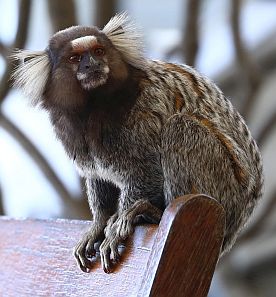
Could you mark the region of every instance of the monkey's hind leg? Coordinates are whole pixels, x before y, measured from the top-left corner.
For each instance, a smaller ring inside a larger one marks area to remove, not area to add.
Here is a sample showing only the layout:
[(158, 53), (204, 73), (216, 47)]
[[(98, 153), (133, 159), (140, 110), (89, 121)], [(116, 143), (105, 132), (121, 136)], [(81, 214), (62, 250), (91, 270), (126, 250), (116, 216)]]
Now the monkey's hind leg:
[[(164, 128), (162, 136), (162, 149), (161, 162), (164, 174), (164, 192), (165, 200), (167, 205), (174, 199), (185, 194), (200, 193), (208, 195), (214, 198), (220, 202), (226, 211), (226, 227), (225, 240), (222, 249), (226, 249), (232, 245), (236, 237), (238, 231), (243, 221), (243, 214), (245, 210), (246, 196), (243, 186), (238, 175), (240, 167), (238, 161), (229, 150), (232, 147), (223, 143), (225, 139), (218, 134), (217, 130), (213, 129), (212, 123), (207, 120), (184, 114), (177, 114), (170, 118)], [(246, 176), (246, 172), (243, 172), (243, 176)]]
[(118, 262), (120, 255), (118, 249), (119, 244), (132, 234), (134, 229), (134, 224), (137, 216), (142, 215), (146, 215), (154, 221), (159, 222), (162, 216), (162, 211), (156, 207), (151, 204), (148, 200), (144, 199), (138, 200), (127, 209), (117, 213), (110, 218), (105, 229), (105, 235), (106, 237), (100, 247), (101, 260), (103, 269), (107, 273), (111, 272), (111, 261), (110, 259), (112, 254), (114, 262)]

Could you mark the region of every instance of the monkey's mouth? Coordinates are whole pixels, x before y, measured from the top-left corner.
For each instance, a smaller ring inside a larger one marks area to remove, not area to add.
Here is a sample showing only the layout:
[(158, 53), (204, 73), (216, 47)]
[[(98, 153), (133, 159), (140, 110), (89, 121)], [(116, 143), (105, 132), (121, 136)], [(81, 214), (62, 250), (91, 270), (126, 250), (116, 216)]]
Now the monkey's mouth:
[(85, 90), (90, 90), (102, 85), (107, 81), (107, 74), (101, 71), (98, 71), (96, 70), (89, 73), (77, 73), (77, 78), (81, 85)]

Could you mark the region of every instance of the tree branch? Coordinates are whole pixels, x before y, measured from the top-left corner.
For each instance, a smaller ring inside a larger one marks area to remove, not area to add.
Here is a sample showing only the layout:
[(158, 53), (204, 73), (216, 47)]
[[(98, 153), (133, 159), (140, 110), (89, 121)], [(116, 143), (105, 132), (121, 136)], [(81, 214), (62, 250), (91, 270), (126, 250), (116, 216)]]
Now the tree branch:
[(262, 212), (262, 214), (245, 230), (238, 239), (237, 242), (239, 244), (243, 243), (257, 236), (263, 229), (264, 225), (266, 221), (271, 215), (275, 210), (276, 202), (276, 190), (274, 190), (269, 200), (269, 201)]
[(14, 43), (13, 42), (13, 47), (16, 48), (20, 48), (24, 47), (27, 38), (28, 32), (29, 22), (30, 18), (30, 14), (31, 10), (32, 2), (31, 0), (21, 0), (20, 3), (19, 12), (20, 12), (19, 16), (18, 27)]
[(241, 7), (242, 9), (241, 2), (243, 0), (232, 0), (231, 26), (237, 59), (241, 68), (243, 75), (244, 83), (247, 90), (246, 92), (245, 99), (241, 112), (245, 119), (249, 119), (248, 118), (254, 106), (255, 102), (257, 98), (257, 94), (261, 84), (261, 80), (260, 71), (251, 58), (250, 54), (245, 45), (242, 39), (240, 29), (240, 21)]
[(116, 5), (117, 1), (115, 0), (97, 0), (96, 9), (96, 26), (100, 27), (98, 28), (103, 28), (107, 23), (110, 19), (110, 18), (114, 16), (116, 11)]
[(0, 216), (3, 215), (4, 215), (3, 199), (2, 189), (0, 185)]
[[(17, 30), (15, 39), (13, 43), (12, 48), (24, 48), (25, 43), (27, 38), (29, 22), (30, 18), (31, 2), (32, 4), (31, 0), (21, 0), (20, 2), (19, 13), (19, 18)], [(10, 53), (7, 53), (5, 57), (6, 64), (6, 68), (0, 83), (0, 104), (3, 102), (10, 89), (10, 84), (9, 82), (11, 74), (12, 73), (16, 63), (12, 64), (11, 60), (8, 59), (8, 54)]]
[(80, 197), (73, 197), (67, 190), (59, 178), (42, 155), (24, 134), (24, 133), (13, 124), (4, 114), (0, 114), (0, 124), (6, 131), (12, 135), (33, 160), (40, 169), (42, 173), (45, 177), (50, 183), (53, 187), (63, 202), (65, 210), (64, 211), (67, 217), (72, 218), (82, 218), (82, 219), (91, 217), (87, 203), (82, 194)]
[(43, 156), (19, 128), (14, 125), (2, 112), (1, 114), (0, 121), (0, 125), (15, 138), (22, 148), (27, 151), (29, 155), (38, 166), (46, 178), (53, 186), (56, 191), (60, 196), (63, 200), (67, 200), (71, 196), (70, 194), (63, 185), (59, 178), (51, 168), (46, 160)]
[[(73, 197), (64, 186), (59, 178), (49, 165), (45, 158), (40, 153), (37, 149), (24, 134), (20, 129), (18, 129), (0, 110), (0, 124), (6, 131), (12, 135), (33, 160), (40, 169), (45, 177), (51, 184), (62, 200), (63, 200), (65, 209), (64, 213), (70, 217), (79, 218), (90, 218), (88, 205), (86, 199), (77, 199), (84, 197)], [(32, 1), (30, 0), (20, 0), (19, 17), (18, 26), (15, 39), (11, 48), (24, 48), (27, 37), (30, 17), (30, 12)], [(55, 26), (58, 27), (57, 30), (62, 27), (67, 27), (77, 22), (75, 20), (73, 1), (62, 0), (56, 1), (51, 0), (52, 6), (57, 8), (55, 12), (56, 16), (56, 21)], [(0, 43), (1, 51), (9, 50), (5, 55), (6, 68), (0, 83), (0, 104), (3, 102), (10, 89), (9, 79), (17, 63), (12, 64), (8, 57), (10, 49), (8, 49), (5, 45)], [(63, 1), (65, 5), (62, 11), (58, 10), (58, 5), (61, 6)], [(0, 202), (0, 213), (1, 209), (2, 204)]]
[(9, 51), (7, 46), (2, 42), (0, 40), (0, 53), (2, 57), (3, 55), (4, 59), (8, 54)]
[(183, 29), (183, 34), (181, 44), (169, 50), (166, 54), (166, 58), (170, 58), (173, 55), (180, 53), (184, 62), (187, 64), (192, 66), (195, 65), (195, 62), (198, 51), (199, 45), (199, 24), (198, 24), (200, 9), (201, 0), (188, 0), (186, 11), (184, 28)]
[(200, 4), (201, 0), (189, 0), (187, 4), (186, 22), (185, 26), (184, 37), (182, 40), (183, 55), (185, 59), (185, 63), (186, 63), (191, 66), (195, 65), (196, 56), (198, 51), (199, 43), (198, 37), (199, 33), (198, 23), (199, 19)]
[(21, 130), (12, 123), (4, 114), (0, 114), (0, 125), (9, 133), (13, 136), (24, 150), (27, 151), (28, 155), (32, 158), (35, 163), (40, 169), (42, 173), (45, 177), (50, 183), (53, 187), (68, 209), (70, 209), (70, 216), (81, 216), (85, 215), (87, 218), (87, 213), (85, 209), (89, 210), (87, 206), (83, 210), (80, 204), (87, 204), (87, 201), (80, 201), (79, 197), (72, 197), (72, 196), (65, 187), (59, 178), (50, 166), (46, 160), (43, 156), (24, 134)]
[(48, 4), (48, 8), (49, 12), (52, 22), (54, 32), (58, 31), (77, 24), (77, 20), (75, 10), (76, 12), (75, 6), (75, 2), (72, 0), (48, 0), (47, 2)]
[(266, 141), (269, 137), (272, 132), (276, 127), (276, 111), (274, 111), (274, 112), (268, 119), (265, 123), (265, 124), (262, 128), (259, 134), (256, 138), (257, 144), (258, 142), (259, 147), (262, 147), (265, 143)]

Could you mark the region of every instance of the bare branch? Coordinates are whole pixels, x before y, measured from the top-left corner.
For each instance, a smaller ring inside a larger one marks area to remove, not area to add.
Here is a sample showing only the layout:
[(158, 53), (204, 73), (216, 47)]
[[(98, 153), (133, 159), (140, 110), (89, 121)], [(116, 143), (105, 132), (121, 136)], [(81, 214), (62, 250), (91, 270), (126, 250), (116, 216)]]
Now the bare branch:
[(259, 147), (262, 147), (265, 143), (267, 139), (268, 139), (270, 135), (276, 127), (276, 111), (274, 111), (274, 112), (268, 119), (256, 138), (257, 144), (258, 142)]
[[(31, 0), (21, 0), (20, 2), (19, 13), (19, 20), (15, 39), (12, 48), (24, 48), (25, 43), (27, 38), (28, 28), (30, 18)], [(11, 64), (13, 63), (8, 59), (8, 52), (5, 57), (6, 63), (6, 68), (0, 83), (0, 104), (3, 102), (10, 88), (10, 84), (9, 82), (11, 74), (13, 71), (15, 65)]]
[(84, 195), (81, 194), (80, 197), (73, 197), (63, 184), (60, 179), (49, 165), (47, 161), (43, 156), (24, 134), (21, 130), (12, 123), (4, 114), (0, 113), (0, 124), (6, 131), (12, 135), (33, 160), (47, 180), (48, 180), (55, 190), (59, 196), (62, 201), (66, 211), (64, 212), (67, 217), (74, 218), (89, 218), (89, 214), (86, 199), (84, 199)]
[(247, 90), (245, 100), (243, 106), (241, 110), (241, 113), (247, 120), (252, 110), (254, 105), (257, 98), (258, 91), (261, 84), (261, 80), (260, 71), (251, 58), (250, 54), (245, 45), (243, 41), (241, 36), (240, 23), (240, 17), (242, 5), (242, 0), (233, 0), (232, 3), (231, 24), (233, 37), (237, 59), (241, 68), (243, 75), (244, 83)]
[(63, 214), (66, 218), (77, 219), (91, 219), (92, 216), (90, 210), (88, 202), (88, 200), (85, 193), (86, 189), (85, 188), (84, 179), (80, 179), (81, 184), (81, 188), (82, 192), (81, 196), (77, 199), (69, 199), (63, 203)]
[(46, 178), (53, 186), (56, 191), (60, 196), (63, 200), (67, 200), (71, 195), (66, 189), (63, 185), (59, 178), (56, 174), (50, 167), (48, 163), (44, 157), (39, 152), (36, 148), (24, 134), (21, 130), (17, 127), (3, 114), (1, 114), (0, 121), (0, 125), (16, 139), (21, 146), (27, 151), (29, 155), (38, 166)]
[(187, 64), (192, 66), (195, 65), (195, 62), (198, 51), (199, 43), (199, 26), (198, 24), (200, 9), (201, 0), (188, 0), (186, 11), (186, 15), (185, 19), (186, 21), (184, 25), (183, 34), (181, 44), (169, 50), (166, 54), (166, 58), (170, 58), (173, 55), (180, 53), (184, 62)]
[(103, 28), (107, 23), (110, 19), (110, 18), (114, 16), (116, 11), (116, 0), (97, 0), (96, 9), (96, 26), (100, 27), (98, 28)]
[[(46, 178), (50, 183), (63, 201), (66, 208), (66, 214), (70, 208), (70, 217), (88, 218), (88, 213), (87, 201), (84, 199), (76, 199), (79, 198), (83, 198), (83, 196), (79, 197), (73, 197), (64, 186), (59, 178), (49, 165), (45, 158), (40, 153), (37, 149), (24, 134), (24, 133), (13, 124), (5, 115), (0, 112), (0, 125), (16, 139), (18, 143), (22, 146), (40, 169)], [(32, 1), (30, 0), (21, 0), (20, 2), (18, 26), (15, 39), (11, 48), (24, 48), (27, 37), (30, 16), (30, 12)], [(73, 1), (63, 1), (48, 1), (52, 3), (52, 8), (56, 6), (56, 18), (61, 19), (54, 24), (59, 29), (76, 23), (75, 19)], [(2, 53), (8, 49), (6, 54), (5, 52), (6, 68), (0, 83), (0, 103), (2, 103), (10, 89), (9, 79), (12, 72), (16, 65), (11, 63), (8, 57), (10, 49), (9, 50), (2, 42), (0, 45), (0, 49)], [(67, 10), (58, 10), (57, 2), (61, 6), (61, 2), (64, 2)], [(0, 212), (2, 211), (1, 207), (2, 205), (0, 202)]]
[(238, 239), (237, 242), (240, 244), (245, 242), (246, 241), (250, 240), (258, 235), (263, 229), (264, 225), (266, 221), (271, 215), (275, 211), (276, 201), (276, 191), (275, 189), (271, 196), (261, 215), (246, 229)]
[(1, 105), (7, 95), (10, 89), (10, 85), (9, 80), (13, 71), (13, 67), (11, 63), (12, 62), (7, 62), (5, 71), (2, 77), (0, 84), (0, 103)]
[[(269, 200), (269, 201), (259, 217), (241, 233), (232, 249), (232, 251), (239, 248), (240, 246), (241, 245), (257, 237), (263, 230), (265, 223), (267, 220), (275, 210), (276, 202), (276, 190), (274, 190), (274, 191)], [(224, 255), (222, 259), (220, 260), (219, 265), (220, 266), (228, 265), (231, 258), (232, 252)]]
[(0, 216), (3, 215), (4, 215), (3, 199), (2, 189), (0, 185)]
[(27, 38), (28, 32), (29, 22), (31, 9), (32, 1), (30, 0), (22, 0), (20, 1), (19, 14), (20, 12), (19, 16), (18, 27), (14, 43), (13, 42), (13, 47), (16, 48), (20, 48), (24, 47)]
[(4, 43), (0, 41), (0, 52), (1, 56), (5, 57), (4, 58), (8, 55), (9, 49), (8, 48)]
[(185, 50), (183, 50), (181, 45), (179, 44), (177, 44), (177, 45), (169, 49), (165, 54), (165, 60), (167, 60), (171, 58), (171, 57), (183, 52)]
[(186, 21), (185, 28), (184, 37), (182, 40), (183, 54), (185, 58), (185, 62), (189, 65), (195, 65), (195, 62), (198, 50), (199, 43), (198, 39), (199, 31), (198, 26), (199, 12), (200, 4), (201, 0), (189, 0), (187, 5)]
[(75, 10), (76, 12), (75, 6), (75, 2), (72, 0), (49, 0), (47, 1), (48, 5), (49, 13), (51, 18), (54, 32), (58, 31), (77, 24), (77, 20)]

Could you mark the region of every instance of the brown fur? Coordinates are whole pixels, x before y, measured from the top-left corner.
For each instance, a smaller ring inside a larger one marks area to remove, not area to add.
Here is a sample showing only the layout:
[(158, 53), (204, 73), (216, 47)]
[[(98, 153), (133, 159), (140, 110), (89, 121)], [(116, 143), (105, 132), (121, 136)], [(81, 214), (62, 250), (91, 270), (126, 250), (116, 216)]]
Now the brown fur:
[(182, 109), (184, 105), (184, 101), (182, 95), (179, 93), (175, 93), (175, 108), (176, 112), (180, 112)]
[(177, 65), (169, 63), (166, 63), (165, 66), (168, 71), (173, 71), (178, 73), (182, 75), (191, 85), (194, 92), (198, 97), (202, 97), (203, 95), (203, 93), (198, 86), (198, 83), (195, 76), (191, 73), (186, 71), (182, 68)]
[(238, 182), (244, 186), (247, 186), (248, 182), (248, 176), (238, 160), (232, 144), (223, 133), (220, 132), (209, 119), (196, 115), (188, 115), (192, 118), (197, 121), (203, 126), (218, 139), (227, 151), (229, 157), (232, 161), (232, 167), (236, 178)]

